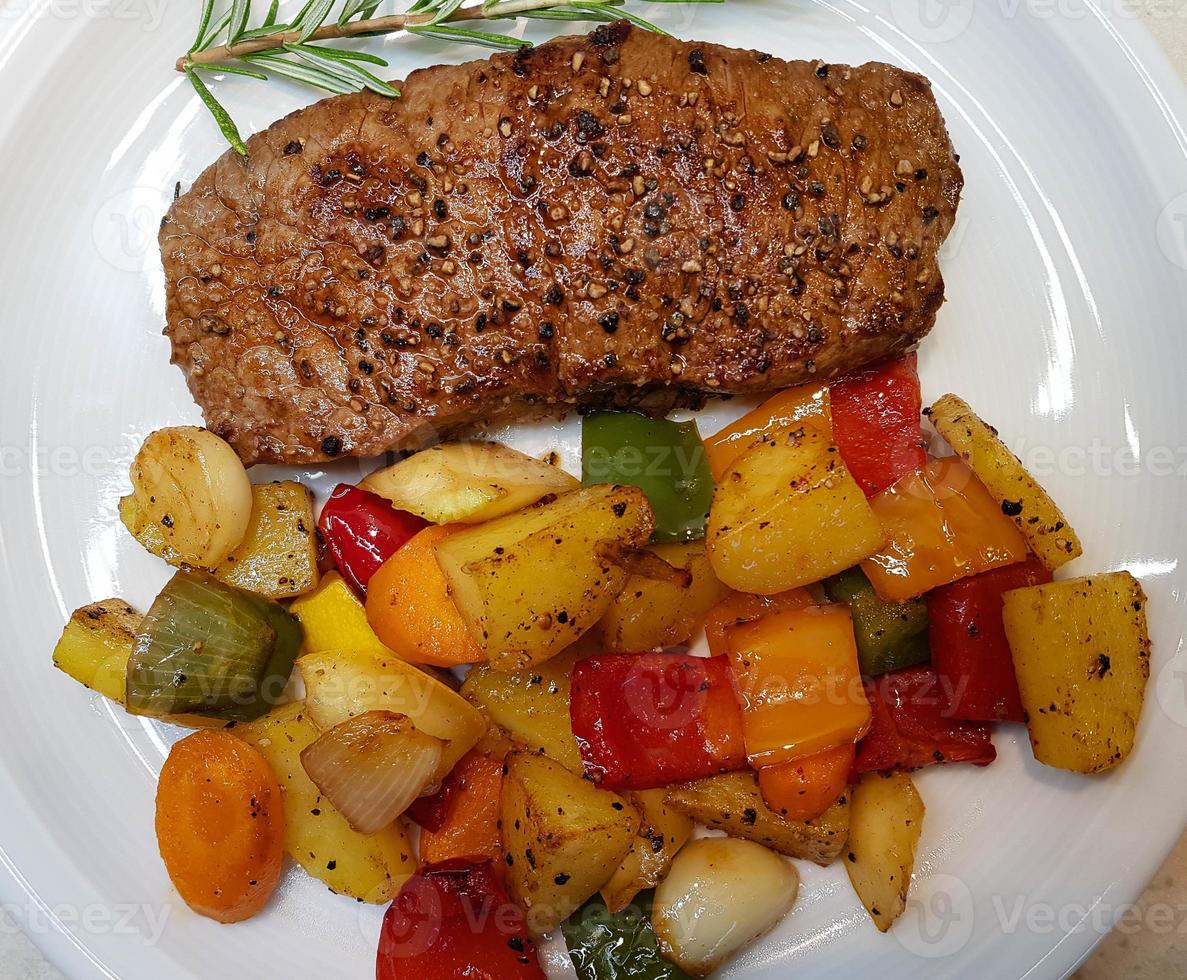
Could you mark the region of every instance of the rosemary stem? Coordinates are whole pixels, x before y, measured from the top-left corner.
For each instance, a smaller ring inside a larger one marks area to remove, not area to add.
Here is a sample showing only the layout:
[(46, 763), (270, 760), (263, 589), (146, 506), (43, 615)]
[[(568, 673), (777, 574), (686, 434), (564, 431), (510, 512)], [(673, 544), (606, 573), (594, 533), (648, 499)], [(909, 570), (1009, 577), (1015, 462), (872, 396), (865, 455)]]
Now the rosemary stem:
[[(195, 65), (210, 65), (264, 51), (280, 48), (285, 44), (299, 41), (303, 32), (290, 30), (248, 39), (235, 44), (216, 46), (180, 57), (175, 64), (176, 71), (182, 72)], [(434, 19), (434, 13), (414, 14), (397, 14), (339, 24), (332, 22), (322, 25), (306, 40), (311, 41), (346, 38), (373, 33), (393, 33), (428, 23)], [(485, 7), (481, 4), (458, 9), (444, 20), (450, 22), (495, 19), (511, 16), (527, 11), (554, 6), (558, 0), (507, 0), (493, 7)]]

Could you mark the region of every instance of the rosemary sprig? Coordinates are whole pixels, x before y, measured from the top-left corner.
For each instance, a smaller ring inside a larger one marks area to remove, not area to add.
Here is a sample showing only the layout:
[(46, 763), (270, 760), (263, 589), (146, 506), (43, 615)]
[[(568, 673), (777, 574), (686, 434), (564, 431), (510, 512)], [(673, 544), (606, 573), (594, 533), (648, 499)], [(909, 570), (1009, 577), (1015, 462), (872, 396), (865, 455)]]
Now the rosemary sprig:
[[(279, 0), (272, 0), (261, 23), (252, 28), (252, 0), (226, 0), (226, 10), (216, 13), (217, 0), (203, 0), (195, 41), (187, 53), (176, 60), (176, 69), (184, 73), (232, 147), (243, 156), (248, 151), (232, 118), (200, 76), (199, 72), (231, 74), (264, 80), (279, 76), (336, 94), (369, 90), (394, 99), (400, 92), (362, 65), (389, 66), (383, 58), (316, 42), (403, 33), (502, 50), (514, 50), (530, 46), (531, 42), (501, 33), (460, 26), (463, 22), (513, 20), (524, 18), (561, 21), (610, 21), (623, 18), (646, 30), (664, 33), (658, 26), (623, 8), (630, 0), (481, 0), (464, 7), (465, 0), (414, 0), (405, 12), (375, 16), (385, 0), (307, 0), (289, 22), (279, 22)], [(669, 3), (722, 3), (726, 0), (654, 0)]]

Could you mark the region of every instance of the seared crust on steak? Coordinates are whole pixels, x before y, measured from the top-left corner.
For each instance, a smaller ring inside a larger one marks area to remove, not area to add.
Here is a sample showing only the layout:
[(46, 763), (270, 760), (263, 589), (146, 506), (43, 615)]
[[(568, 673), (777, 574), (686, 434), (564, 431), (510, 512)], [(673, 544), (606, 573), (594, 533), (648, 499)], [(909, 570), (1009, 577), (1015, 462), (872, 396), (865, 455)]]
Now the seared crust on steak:
[(621, 22), (515, 54), (412, 73), (396, 101), (369, 93), (332, 98), (297, 112), (248, 140), (249, 160), (227, 152), (172, 207), (159, 234), (167, 282), (167, 334), (210, 428), (230, 441), (245, 462), (301, 463), (415, 447), (462, 429), (595, 405), (665, 410), (712, 395), (766, 390), (835, 375), (912, 346), (931, 329), (944, 292), (936, 254), (954, 222), (963, 179), (927, 80), (887, 65), (846, 66), (799, 62), (650, 34)]

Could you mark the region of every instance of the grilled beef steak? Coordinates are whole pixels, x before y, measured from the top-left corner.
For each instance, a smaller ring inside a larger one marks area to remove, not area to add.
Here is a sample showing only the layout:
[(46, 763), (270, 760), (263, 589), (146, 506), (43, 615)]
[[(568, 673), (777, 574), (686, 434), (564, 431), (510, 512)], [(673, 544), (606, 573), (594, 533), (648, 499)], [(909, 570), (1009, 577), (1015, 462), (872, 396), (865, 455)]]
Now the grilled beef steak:
[(245, 462), (299, 463), (412, 447), (477, 424), (561, 413), (573, 406), (637, 407), (662, 411), (715, 394), (761, 391), (834, 375), (911, 346), (929, 331), (944, 294), (936, 253), (953, 223), (963, 180), (927, 80), (886, 65), (846, 66), (799, 62), (655, 35), (618, 23), (512, 55), (413, 72), (396, 101), (368, 93), (332, 98), (293, 114), (248, 141), (249, 160), (227, 152), (172, 207), (159, 234), (167, 280), (167, 334), (210, 428), (230, 441)]

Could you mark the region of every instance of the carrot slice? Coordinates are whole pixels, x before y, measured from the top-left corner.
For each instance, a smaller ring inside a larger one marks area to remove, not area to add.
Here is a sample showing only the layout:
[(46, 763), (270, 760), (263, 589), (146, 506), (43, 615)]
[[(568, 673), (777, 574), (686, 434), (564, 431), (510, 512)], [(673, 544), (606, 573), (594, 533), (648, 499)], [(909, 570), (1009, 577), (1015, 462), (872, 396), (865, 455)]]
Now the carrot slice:
[(420, 859), (422, 866), (436, 864), (456, 858), (491, 858), (496, 872), (500, 877), (503, 869), (501, 832), (499, 827), (500, 799), (503, 777), (503, 760), (473, 750), (460, 760), (448, 778), (450, 792), (444, 818), (436, 831), (422, 829), (420, 841)]
[(764, 768), (759, 771), (759, 787), (764, 800), (771, 809), (788, 819), (795, 820), (809, 820), (817, 818), (836, 802), (847, 786), (855, 755), (855, 744), (847, 743), (801, 759)]
[(176, 742), (161, 771), (156, 798), (156, 831), (159, 849), (172, 882), (185, 902), (196, 912), (227, 924), (250, 918), (264, 906), (279, 881), (282, 867), (285, 824), (279, 782), (263, 756), (249, 744), (226, 731), (204, 730)]
[(411, 539), (375, 572), (368, 583), (366, 610), (370, 625), (382, 642), (406, 661), (445, 667), (483, 661), (487, 658), (472, 636), (449, 594), (447, 582), (435, 556), (435, 546), (462, 527), (446, 525), (426, 527)]

